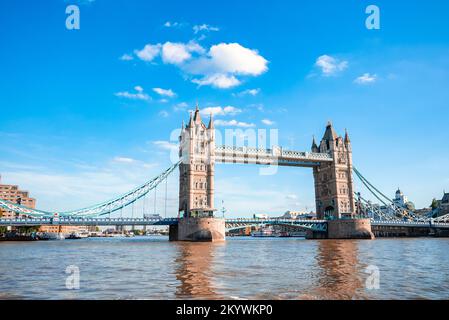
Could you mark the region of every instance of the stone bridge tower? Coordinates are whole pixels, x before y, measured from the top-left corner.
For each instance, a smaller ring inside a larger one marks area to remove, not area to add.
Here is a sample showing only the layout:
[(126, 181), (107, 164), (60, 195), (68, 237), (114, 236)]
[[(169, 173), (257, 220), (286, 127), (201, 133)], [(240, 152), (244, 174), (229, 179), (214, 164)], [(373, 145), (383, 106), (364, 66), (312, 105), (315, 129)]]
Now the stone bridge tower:
[(219, 241), (224, 240), (225, 234), (225, 224), (224, 219), (214, 218), (214, 192), (215, 148), (215, 131), (212, 114), (207, 127), (202, 121), (198, 105), (187, 125), (183, 123), (179, 140), (180, 145), (179, 152), (179, 156), (182, 161), (179, 168), (180, 173), (179, 198), (179, 225), (170, 227), (170, 240), (198, 241)]
[(179, 204), (179, 212), (181, 217), (213, 216), (214, 209), (214, 173), (215, 135), (212, 114), (207, 128), (202, 121), (198, 106), (193, 116), (191, 115), (189, 122), (185, 127), (183, 126), (180, 137), (180, 148), (179, 155), (182, 160), (180, 167)]
[(354, 217), (355, 211), (354, 191), (352, 173), (352, 153), (351, 144), (348, 133), (346, 131), (344, 139), (337, 135), (331, 123), (329, 121), (324, 135), (318, 147), (316, 143), (313, 138), (312, 152), (325, 153), (329, 153), (333, 158), (333, 162), (323, 163), (319, 167), (315, 167), (313, 171), (315, 183), (315, 189), (316, 207), (318, 218), (321, 219), (328, 217), (340, 218), (345, 217)]

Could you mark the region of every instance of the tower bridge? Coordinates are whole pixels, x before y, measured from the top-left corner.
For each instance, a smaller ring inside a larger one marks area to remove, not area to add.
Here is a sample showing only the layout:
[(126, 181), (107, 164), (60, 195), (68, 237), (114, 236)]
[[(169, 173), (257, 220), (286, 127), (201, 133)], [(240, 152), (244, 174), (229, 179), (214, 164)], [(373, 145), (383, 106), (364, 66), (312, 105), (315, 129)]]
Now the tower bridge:
[[(187, 123), (182, 126), (179, 138), (179, 161), (156, 177), (136, 188), (111, 200), (85, 208), (57, 213), (28, 208), (21, 205), (0, 199), (0, 208), (17, 213), (18, 219), (12, 220), (0, 219), (0, 226), (42, 225), (47, 224), (74, 225), (168, 225), (170, 229), (170, 240), (205, 241), (221, 241), (225, 239), (225, 231), (250, 225), (273, 224), (286, 224), (310, 230), (312, 236), (334, 238), (372, 238), (371, 225), (384, 233), (385, 228), (423, 228), (435, 226), (444, 229), (449, 221), (449, 215), (432, 220), (431, 216), (423, 218), (387, 202), (389, 199), (377, 189), (353, 167), (351, 142), (347, 131), (343, 136), (338, 136), (330, 122), (327, 125), (322, 139), (318, 145), (313, 137), (311, 151), (296, 151), (274, 146), (269, 149), (261, 148), (226, 146), (216, 146), (214, 122), (211, 114), (207, 127), (202, 120), (198, 105)], [(225, 219), (216, 217), (214, 203), (215, 183), (215, 163), (226, 163), (283, 166), (311, 168), (313, 172), (317, 220), (296, 220), (272, 219), (268, 221), (256, 219)], [(110, 217), (128, 207), (134, 208), (134, 204), (145, 197), (171, 175), (179, 167), (179, 208), (177, 217), (162, 219), (122, 218)], [(384, 206), (374, 206), (355, 191), (353, 180), (353, 172), (367, 188)]]

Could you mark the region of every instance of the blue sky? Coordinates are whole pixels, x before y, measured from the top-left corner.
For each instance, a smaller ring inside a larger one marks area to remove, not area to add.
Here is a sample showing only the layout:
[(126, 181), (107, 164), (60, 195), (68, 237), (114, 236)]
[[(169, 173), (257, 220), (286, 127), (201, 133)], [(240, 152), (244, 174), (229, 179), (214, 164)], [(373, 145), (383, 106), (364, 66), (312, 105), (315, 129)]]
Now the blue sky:
[[(309, 150), (313, 134), (321, 138), (327, 121), (331, 119), (340, 135), (348, 128), (353, 145), (355, 166), (374, 184), (392, 197), (398, 185), (420, 207), (427, 206), (433, 197), (440, 198), (444, 189), (449, 190), (449, 156), (447, 122), (449, 115), (449, 3), (445, 1), (243, 1), (214, 2), (210, 1), (72, 1), (54, 0), (43, 3), (18, 0), (0, 3), (0, 140), (0, 171), (3, 183), (18, 184), (32, 193), (41, 209), (62, 210), (84, 206), (113, 197), (147, 180), (170, 165), (169, 153), (173, 146), (170, 136), (198, 101), (201, 107), (216, 113), (220, 131), (226, 128), (279, 129), (279, 144), (289, 149)], [(258, 212), (281, 213), (287, 210), (314, 209), (314, 194), (311, 170), (303, 168), (280, 168), (275, 176), (261, 176), (257, 166), (218, 166), (216, 175), (217, 207), (224, 200), (229, 216), (249, 215)], [(381, 30), (368, 30), (365, 26), (365, 7), (376, 4), (381, 11)], [(80, 9), (80, 30), (66, 30), (66, 6), (76, 3)], [(176, 212), (177, 176), (169, 181), (169, 211)]]

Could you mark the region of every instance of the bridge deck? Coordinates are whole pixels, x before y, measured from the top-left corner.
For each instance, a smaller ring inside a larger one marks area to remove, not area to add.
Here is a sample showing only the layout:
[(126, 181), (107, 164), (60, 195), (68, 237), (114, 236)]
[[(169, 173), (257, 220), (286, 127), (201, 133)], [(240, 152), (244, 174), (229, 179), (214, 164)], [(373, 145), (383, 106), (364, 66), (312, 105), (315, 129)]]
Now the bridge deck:
[[(174, 225), (178, 223), (178, 218), (145, 219), (141, 218), (61, 218), (57, 219), (45, 218), (36, 218), (32, 219), (0, 219), (0, 226), (29, 226), (52, 225), (96, 226), (132, 226), (161, 225)], [(328, 224), (326, 220), (310, 220), (288, 219), (277, 219), (273, 218), (265, 219), (232, 218), (225, 220), (227, 226), (241, 226), (260, 225), (265, 224), (269, 225), (278, 224), (284, 224), (308, 227)], [(371, 221), (372, 226), (382, 226), (419, 227), (431, 227), (429, 222), (401, 221)], [(449, 223), (432, 223), (431, 226), (439, 228), (449, 228)]]
[(215, 150), (215, 161), (223, 163), (257, 164), (266, 165), (311, 167), (318, 166), (323, 162), (332, 162), (333, 160), (332, 156), (326, 153), (318, 153), (294, 151), (283, 150), (281, 147), (273, 147), (273, 149), (266, 149), (245, 147), (218, 146)]

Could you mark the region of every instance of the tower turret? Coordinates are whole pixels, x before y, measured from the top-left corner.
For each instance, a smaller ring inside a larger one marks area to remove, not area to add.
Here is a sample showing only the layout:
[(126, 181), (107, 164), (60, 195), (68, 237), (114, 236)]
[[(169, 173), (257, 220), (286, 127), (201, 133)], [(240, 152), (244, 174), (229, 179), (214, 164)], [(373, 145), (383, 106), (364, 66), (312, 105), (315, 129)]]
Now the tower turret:
[(318, 147), (316, 143), (315, 137), (313, 134), (313, 139), (312, 146), (311, 148), (312, 152), (319, 152), (319, 151)]
[(208, 126), (208, 129), (214, 129), (214, 126), (213, 115), (214, 114), (210, 113), (210, 118)]

